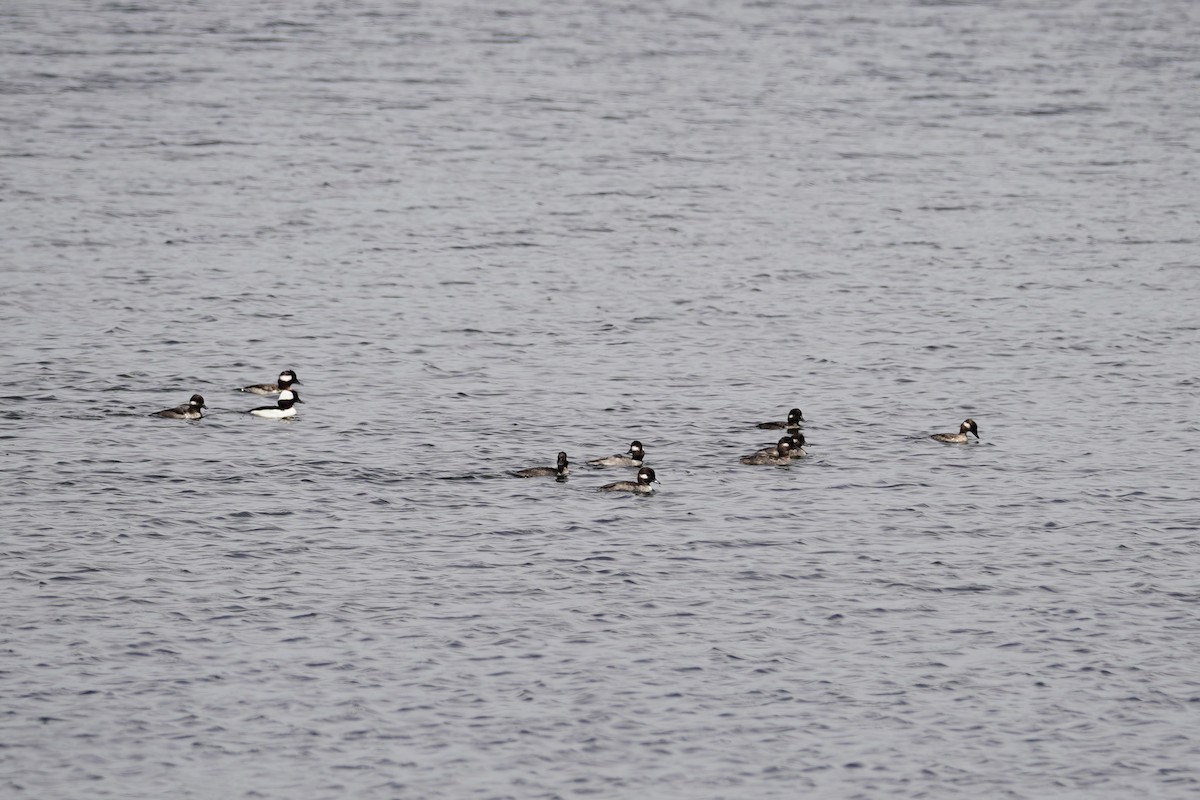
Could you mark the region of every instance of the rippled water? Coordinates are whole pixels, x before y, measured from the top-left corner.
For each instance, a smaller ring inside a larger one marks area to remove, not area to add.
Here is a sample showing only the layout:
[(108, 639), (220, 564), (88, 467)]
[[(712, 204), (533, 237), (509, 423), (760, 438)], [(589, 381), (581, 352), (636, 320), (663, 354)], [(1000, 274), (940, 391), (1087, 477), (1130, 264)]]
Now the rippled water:
[[(4, 797), (353, 798), (1188, 797), (1200, 789), (1200, 504), (1196, 497), (1200, 319), (1196, 192), (1200, 23), (1192, 2), (529, 3), (18, 3), (0, 11), (1, 547), (0, 784)], [(737, 457), (776, 438), (752, 425), (802, 406), (811, 455), (787, 468), (744, 468)], [(663, 485), (654, 497), (609, 496), (594, 489), (631, 473), (581, 466), (640, 438)], [(232, 388), (298, 370), (302, 414), (281, 424), (241, 413), (262, 402)], [(508, 471), (551, 462), (562, 448), (576, 465), (568, 483), (513, 479)], [(210, 414), (194, 424), (146, 416), (199, 391)], [(983, 439), (958, 447), (927, 439), (975, 417)]]

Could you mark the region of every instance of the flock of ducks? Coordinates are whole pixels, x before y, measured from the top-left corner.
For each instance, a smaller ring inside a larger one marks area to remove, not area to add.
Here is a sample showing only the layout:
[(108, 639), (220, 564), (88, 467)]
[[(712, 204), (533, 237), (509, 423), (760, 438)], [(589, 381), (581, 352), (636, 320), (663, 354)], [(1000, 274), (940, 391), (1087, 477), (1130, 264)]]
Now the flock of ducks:
[[(654, 490), (652, 484), (658, 483), (654, 469), (643, 465), (645, 451), (641, 441), (634, 440), (627, 451), (586, 462), (589, 466), (600, 467), (638, 467), (636, 481), (619, 481), (601, 486), (599, 491), (622, 492), (631, 492), (637, 494), (651, 494)], [(560, 482), (566, 481), (569, 473), (569, 464), (567, 454), (561, 450), (557, 457), (557, 465), (553, 467), (534, 467), (511, 472), (513, 476), (522, 478), (553, 477)]]
[[(806, 423), (800, 408), (792, 408), (785, 419), (758, 423), (755, 428), (788, 431), (775, 444), (739, 458), (741, 464), (782, 466), (806, 455), (804, 434), (799, 430)], [(618, 481), (601, 486), (600, 491), (648, 495), (655, 491), (653, 485), (658, 483), (654, 469), (644, 465), (645, 449), (640, 441), (634, 440), (627, 451), (587, 461), (588, 466), (638, 468), (635, 481)], [(289, 369), (280, 373), (276, 382), (243, 386), (239, 391), (265, 396), (278, 395), (275, 405), (248, 409), (249, 414), (270, 419), (284, 419), (296, 416), (295, 404), (302, 402), (292, 386), (300, 383), (295, 371)], [(514, 471), (511, 475), (522, 478), (552, 477), (561, 483), (568, 479), (570, 465), (566, 451), (559, 451), (556, 466), (540, 466)], [(156, 412), (150, 415), (174, 419), (197, 420), (202, 418), (201, 409), (207, 408), (202, 395), (194, 394), (186, 404)], [(968, 434), (980, 439), (977, 423), (969, 417), (960, 426), (958, 433), (938, 433), (931, 436), (935, 441), (962, 444), (969, 442)]]
[[(784, 421), (770, 421), (757, 424), (756, 428), (788, 431), (775, 444), (739, 458), (740, 464), (784, 466), (790, 463), (792, 459), (804, 457), (807, 453), (803, 448), (806, 443), (805, 436), (800, 430), (805, 422), (801, 409), (792, 408)], [(601, 486), (600, 491), (628, 492), (639, 494), (650, 494), (654, 492), (653, 484), (658, 482), (654, 470), (644, 465), (645, 451), (643, 444), (635, 439), (627, 452), (588, 461), (590, 467), (638, 467), (636, 481), (619, 481)], [(567, 481), (570, 466), (566, 451), (559, 451), (555, 467), (544, 466), (518, 470), (510, 474), (522, 478), (552, 477), (559, 482)], [(978, 426), (972, 418), (961, 423), (959, 433), (938, 433), (931, 436), (935, 441), (960, 444), (968, 442), (968, 432), (979, 439)]]
[[(295, 416), (297, 412), (295, 405), (302, 402), (298, 393), (290, 388), (300, 382), (295, 371), (289, 369), (280, 373), (276, 383), (256, 384), (240, 388), (239, 391), (265, 396), (278, 395), (275, 405), (249, 409), (248, 413), (260, 417), (271, 419), (283, 419)], [(186, 404), (156, 412), (150, 415), (173, 419), (198, 420), (202, 418), (201, 409), (207, 408), (204, 398), (201, 394), (194, 394)]]

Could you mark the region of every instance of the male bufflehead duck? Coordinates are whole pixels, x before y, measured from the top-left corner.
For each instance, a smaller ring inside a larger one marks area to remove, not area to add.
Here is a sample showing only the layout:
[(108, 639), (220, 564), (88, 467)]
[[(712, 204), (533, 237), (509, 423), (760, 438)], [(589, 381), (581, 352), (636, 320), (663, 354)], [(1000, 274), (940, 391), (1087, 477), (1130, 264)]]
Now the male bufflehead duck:
[(559, 481), (566, 481), (569, 471), (569, 465), (566, 452), (559, 451), (557, 458), (557, 467), (534, 467), (513, 472), (512, 474), (517, 477), (527, 478), (536, 477), (554, 477)]
[(791, 435), (780, 438), (775, 446), (740, 458), (740, 463), (748, 465), (785, 465), (790, 463), (792, 443)]
[(643, 467), (638, 470), (636, 482), (630, 481), (620, 481), (601, 486), (599, 491), (622, 492), (631, 492), (637, 494), (650, 494), (655, 491), (651, 484), (657, 482), (654, 470), (648, 467)]
[(644, 448), (640, 441), (634, 440), (626, 454), (616, 454), (586, 462), (593, 466), (610, 466), (641, 467), (644, 459)]
[(289, 369), (280, 373), (275, 384), (259, 384), (242, 387), (239, 391), (251, 393), (264, 396), (277, 394), (293, 385), (301, 383), (294, 371)]
[(930, 437), (936, 441), (952, 443), (965, 443), (969, 441), (967, 434), (971, 433), (978, 439), (980, 439), (976, 422), (972, 419), (968, 418), (960, 426), (959, 433), (942, 433), (934, 434)]
[(256, 408), (249, 411), (250, 414), (271, 419), (281, 419), (293, 417), (297, 412), (294, 404), (302, 402), (297, 393), (290, 389), (283, 389), (280, 393), (276, 405)]
[(760, 423), (755, 427), (761, 429), (795, 429), (804, 425), (805, 421), (801, 409), (797, 408), (793, 408), (788, 413), (786, 421), (772, 421)]
[(174, 419), (178, 419), (197, 420), (202, 418), (201, 409), (207, 408), (203, 397), (198, 394), (194, 394), (187, 404), (156, 412), (150, 415)]

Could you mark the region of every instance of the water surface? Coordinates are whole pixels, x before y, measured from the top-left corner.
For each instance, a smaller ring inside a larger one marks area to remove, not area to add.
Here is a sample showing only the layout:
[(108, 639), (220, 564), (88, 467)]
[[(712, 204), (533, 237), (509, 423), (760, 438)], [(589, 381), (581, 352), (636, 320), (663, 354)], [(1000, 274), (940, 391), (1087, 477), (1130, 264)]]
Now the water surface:
[[(150, 4), (16, 3), (0, 15), (1, 486), (0, 787), (10, 797), (346, 798), (1185, 797), (1200, 783), (1197, 390), (1200, 385), (1196, 188), (1200, 30), (1191, 3), (554, 3), (374, 3)], [(737, 457), (776, 439), (753, 424), (803, 407), (810, 455), (787, 468), (743, 468)], [(581, 465), (640, 438), (663, 484), (653, 498), (613, 497), (594, 490), (631, 473)], [(276, 424), (243, 413), (263, 401), (232, 390), (291, 367), (302, 377), (300, 418)], [(551, 462), (561, 449), (578, 465), (567, 483), (513, 479), (508, 471)], [(209, 415), (195, 424), (146, 416), (199, 392)], [(977, 419), (981, 441), (945, 447), (927, 436)]]

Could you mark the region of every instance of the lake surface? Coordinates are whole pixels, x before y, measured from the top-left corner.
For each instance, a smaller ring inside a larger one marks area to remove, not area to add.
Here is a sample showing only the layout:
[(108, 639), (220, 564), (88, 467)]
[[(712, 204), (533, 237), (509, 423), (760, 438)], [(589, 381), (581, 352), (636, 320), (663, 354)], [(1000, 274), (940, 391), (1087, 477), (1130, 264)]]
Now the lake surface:
[[(0, 791), (5, 798), (1176, 798), (1200, 793), (1200, 270), (1197, 197), (1200, 133), (1200, 16), (1189, 0), (1049, 2), (309, 2), (157, 4), (16, 1), (0, 11)], [(777, 438), (753, 424), (804, 409), (809, 456), (786, 467), (745, 467), (737, 458)], [(597, 492), (633, 470), (587, 468), (585, 460), (622, 450), (641, 439), (662, 484), (651, 498)], [(303, 402), (297, 419), (276, 423), (243, 413), (265, 401), (234, 389), (297, 369)], [(551, 463), (562, 449), (575, 464), (569, 481), (513, 479), (510, 470)], [(208, 416), (192, 423), (147, 415), (204, 394)], [(972, 416), (982, 436), (964, 447), (931, 441)]]

